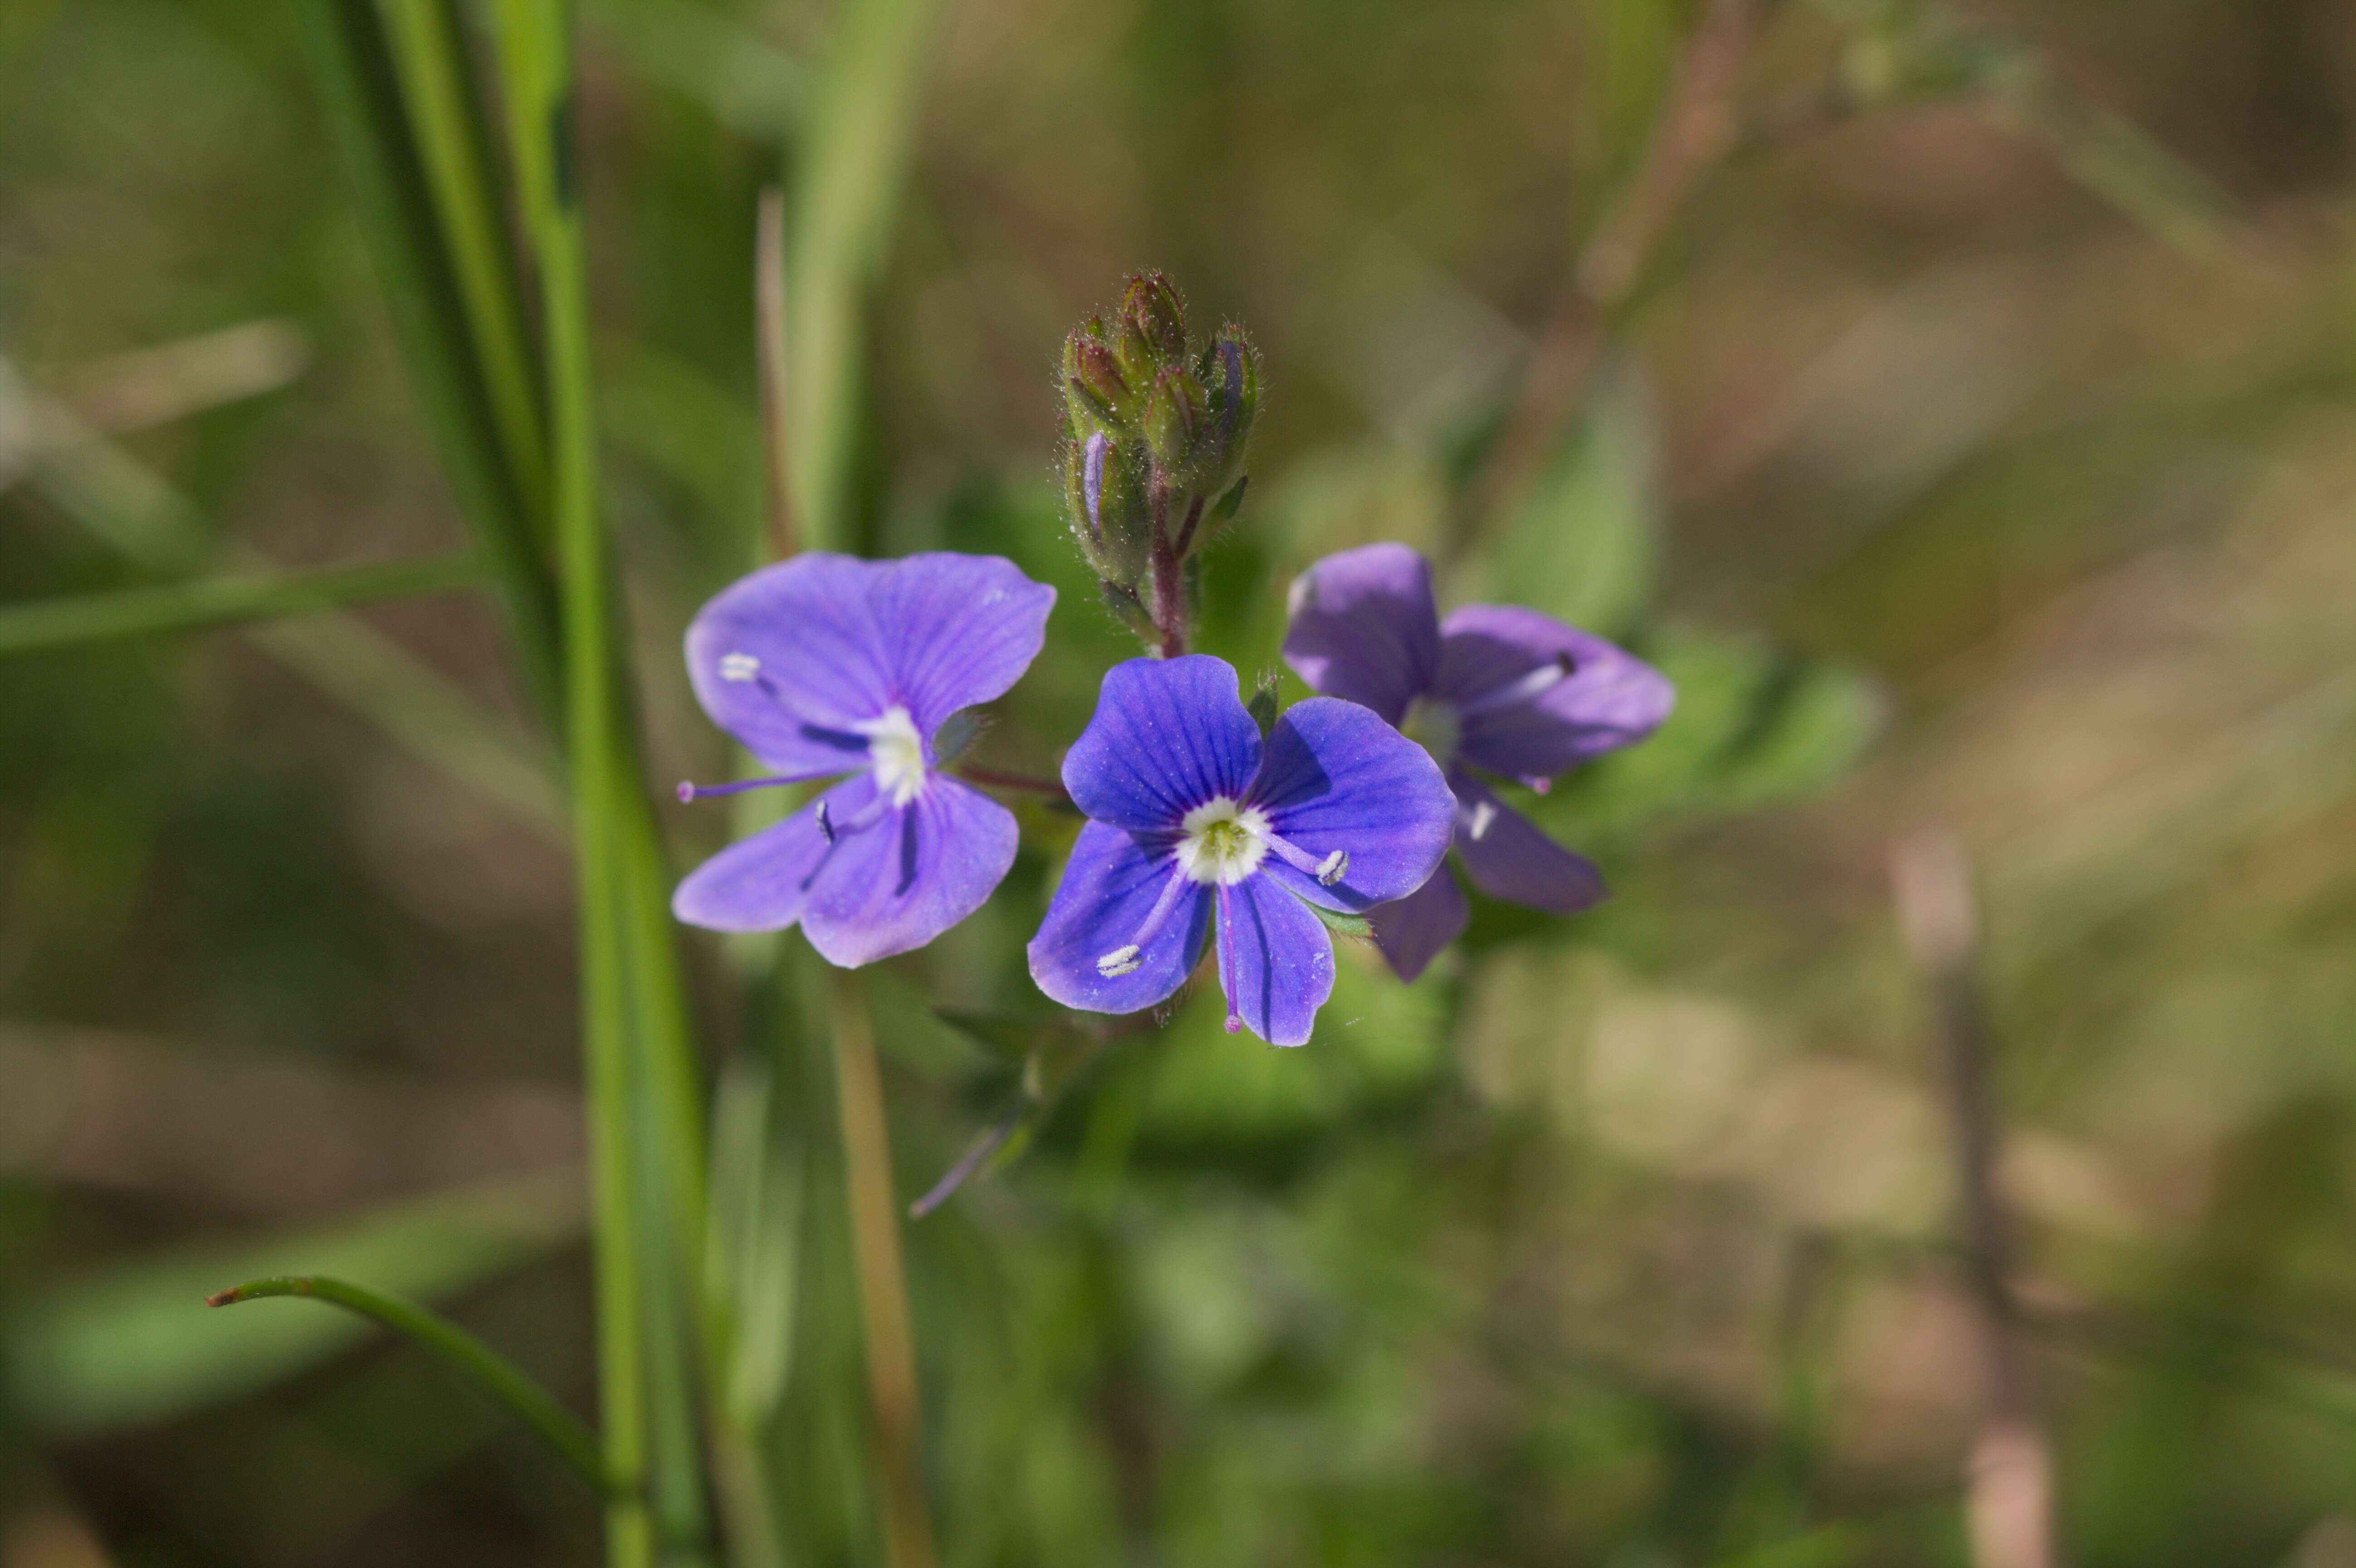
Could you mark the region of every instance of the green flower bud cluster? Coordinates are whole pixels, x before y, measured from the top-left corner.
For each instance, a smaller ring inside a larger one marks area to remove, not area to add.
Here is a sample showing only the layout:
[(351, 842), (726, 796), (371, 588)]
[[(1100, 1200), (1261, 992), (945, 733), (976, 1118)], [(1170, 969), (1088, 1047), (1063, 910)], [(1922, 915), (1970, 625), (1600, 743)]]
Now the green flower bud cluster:
[(1258, 355), (1238, 327), (1229, 325), (1201, 345), (1190, 340), (1182, 300), (1162, 272), (1148, 271), (1128, 278), (1118, 307), (1084, 322), (1066, 339), (1061, 367), (1068, 429), (1061, 458), (1067, 511), (1079, 548), (1101, 581), (1107, 603), (1164, 655), (1184, 651), (1191, 610), (1184, 563), (1239, 508), (1246, 486), (1245, 458), (1261, 388)]

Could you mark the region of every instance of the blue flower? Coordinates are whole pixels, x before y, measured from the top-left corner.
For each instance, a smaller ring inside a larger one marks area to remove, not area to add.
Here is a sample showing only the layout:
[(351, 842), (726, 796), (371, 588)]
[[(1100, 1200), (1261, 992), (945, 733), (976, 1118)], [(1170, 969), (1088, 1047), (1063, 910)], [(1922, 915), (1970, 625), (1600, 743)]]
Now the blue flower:
[[(1576, 913), (1604, 897), (1602, 876), (1590, 862), (1555, 843), (1489, 790), (1474, 770), (1515, 780), (1543, 794), (1555, 775), (1595, 756), (1642, 741), (1665, 720), (1675, 702), (1674, 688), (1658, 671), (1614, 645), (1530, 608), (1474, 604), (1438, 616), (1428, 560), (1406, 546), (1386, 542), (1324, 557), (1295, 581), (1284, 657), (1312, 688), (1364, 705), (1426, 746), (1442, 766), (1459, 805), (1454, 847), (1474, 883), (1494, 897), (1560, 914)], [(1412, 896), (1373, 915), (1376, 943), (1401, 978), (1412, 980), (1468, 923), (1469, 905), (1452, 876), (1435, 875)]]
[(850, 774), (790, 817), (720, 852), (680, 884), (671, 905), (679, 920), (723, 932), (800, 926), (827, 961), (848, 968), (920, 947), (974, 912), (1007, 874), (1019, 837), (1012, 813), (941, 771), (934, 739), (952, 712), (1003, 695), (1037, 656), (1055, 593), (1001, 559), (935, 552), (880, 563), (814, 552), (758, 571), (722, 592), (698, 614), (686, 634), (686, 663), (704, 710), (771, 770), (772, 776), (741, 784), (681, 788), (682, 798)]
[(1107, 673), (1095, 716), (1063, 763), (1063, 782), (1087, 817), (1041, 930), (1027, 949), (1033, 978), (1053, 1000), (1080, 1009), (1121, 1014), (1156, 1006), (1180, 988), (1215, 936), (1230, 1032), (1247, 1026), (1272, 1045), (1303, 1044), (1335, 978), (1330, 934), (1310, 905), (1352, 913), (1410, 894), (1440, 866), (1456, 808), (1438, 764), (1364, 706), (1313, 698), (1282, 714), (1265, 741), (1240, 699), (1237, 672), (1221, 659), (1197, 656), (1130, 660)]

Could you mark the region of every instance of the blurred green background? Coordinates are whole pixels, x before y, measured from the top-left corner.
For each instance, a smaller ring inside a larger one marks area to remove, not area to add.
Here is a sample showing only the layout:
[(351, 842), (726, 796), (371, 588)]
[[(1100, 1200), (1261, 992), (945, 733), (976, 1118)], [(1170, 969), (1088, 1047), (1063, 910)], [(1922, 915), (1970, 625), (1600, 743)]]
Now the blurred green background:
[[(1326, 550), (1393, 537), (1440, 556), (1448, 599), (1530, 602), (1629, 641), (1680, 683), (1669, 727), (1535, 803), (1547, 827), (1604, 865), (1615, 901), (1569, 923), (1485, 905), (1460, 949), (1404, 991), (1355, 951), (1311, 1047), (1269, 1051), (1197, 1003), (1085, 1070), (1020, 1159), (907, 1230), (930, 1491), (948, 1564), (1964, 1564), (1964, 1472), (1985, 1383), (1957, 1243), (1954, 1162), (1930, 1009), (1890, 913), (1890, 846), (1924, 827), (1959, 833), (1981, 883), (1994, 1091), (2065, 1561), (2091, 1564), (2356, 1565), (2356, 12), (2326, 0), (1823, 1), (1765, 5), (1726, 103), (1724, 157), (1696, 172), (1505, 517), (1474, 505), (1526, 360), (1633, 178), (1705, 10), (1655, 0), (950, 0), (926, 21), (905, 176), (887, 148), (859, 187), (882, 213), (851, 481), (862, 549), (1001, 551), (1064, 590), (1044, 655), (981, 743), (987, 763), (1047, 771), (1125, 645), (1063, 539), (1052, 482), (1060, 336), (1140, 264), (1168, 269), (1203, 327), (1246, 322), (1267, 363), (1251, 500), (1207, 566), (1205, 645), (1250, 671), (1276, 665), (1285, 583)], [(266, 1268), (328, 1269), (437, 1301), (587, 1411), (593, 1404), (569, 868), (553, 792), (486, 594), (462, 590), (255, 628), (0, 657), (0, 1567), (591, 1563), (598, 1521), (581, 1487), (418, 1350), (287, 1302), (206, 1314), (200, 1295)], [(0, 604), (228, 571), (422, 557), (465, 544), (287, 7), (226, 1), (0, 2)], [(804, 151), (842, 17), (826, 5), (594, 0), (582, 10), (584, 150), (608, 485), (659, 783), (729, 769), (675, 654), (686, 617), (747, 560), (763, 512), (752, 286), (755, 197)], [(787, 1239), (756, 1301), (794, 1561), (878, 1562), (830, 1088), (785, 1066), (774, 1078), (807, 1149), (748, 1221)], [(1065, 830), (1035, 815), (1018, 869), (984, 912), (874, 987), (900, 1193), (921, 1193), (1016, 1093), (1014, 1069), (927, 1009), (1034, 1007), (1022, 961)], [(691, 944), (709, 1061), (746, 1081), (724, 955)], [(665, 805), (676, 867), (728, 837), (725, 809)]]

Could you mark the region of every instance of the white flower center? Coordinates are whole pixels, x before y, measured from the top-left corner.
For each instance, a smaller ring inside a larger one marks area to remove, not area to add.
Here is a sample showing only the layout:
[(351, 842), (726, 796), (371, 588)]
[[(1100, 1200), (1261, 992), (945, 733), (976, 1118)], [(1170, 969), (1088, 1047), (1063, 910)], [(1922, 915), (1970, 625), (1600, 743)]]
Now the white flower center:
[(1235, 885), (1255, 871), (1269, 854), (1269, 817), (1258, 807), (1244, 806), (1222, 795), (1193, 809), (1181, 820), (1182, 837), (1176, 851), (1177, 863), (1184, 877), (1199, 884)]
[(894, 705), (877, 719), (858, 727), (867, 737), (871, 766), (879, 794), (894, 807), (904, 807), (923, 793), (927, 773), (923, 741), (907, 709)]
[(1461, 741), (1461, 720), (1455, 706), (1430, 697), (1419, 697), (1412, 701), (1399, 726), (1400, 732), (1424, 748), (1443, 769), (1451, 763)]

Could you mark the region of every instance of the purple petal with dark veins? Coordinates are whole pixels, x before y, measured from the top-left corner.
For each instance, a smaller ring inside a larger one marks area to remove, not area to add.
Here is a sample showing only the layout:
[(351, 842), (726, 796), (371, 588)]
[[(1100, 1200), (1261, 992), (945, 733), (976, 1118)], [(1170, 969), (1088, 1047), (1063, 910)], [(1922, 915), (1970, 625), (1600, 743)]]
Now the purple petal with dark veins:
[(1526, 817), (1499, 800), (1485, 786), (1459, 770), (1452, 777), (1460, 805), (1455, 845), (1474, 884), (1491, 896), (1557, 914), (1574, 914), (1599, 903), (1608, 893), (1601, 871), (1589, 860), (1556, 844)]
[(951, 711), (1002, 695), (1039, 652), (1055, 590), (1030, 581), (1003, 559), (935, 553), (883, 562), (813, 551), (754, 573), (714, 596), (690, 625), (685, 641), (691, 681), (706, 712), (779, 775), (818, 778), (865, 764), (866, 740), (857, 728), (894, 706), (904, 707), (926, 739)]
[(1053, 587), (1033, 581), (1003, 558), (933, 551), (884, 563), (869, 591), (873, 613), (884, 638), (895, 687), (921, 734), (928, 738), (953, 711), (1001, 697), (1020, 678), (1044, 646), (1044, 627), (1057, 594)]
[(1186, 812), (1217, 796), (1240, 798), (1260, 766), (1261, 736), (1240, 699), (1238, 678), (1231, 665), (1205, 655), (1166, 659), (1136, 658), (1115, 667), (1105, 675), (1095, 716), (1064, 759), (1061, 776), (1075, 804), (1091, 819), (1139, 832), (1174, 831)]
[(1231, 1018), (1237, 1017), (1256, 1034), (1271, 1045), (1294, 1046), (1308, 1042), (1318, 1008), (1330, 997), (1334, 983), (1334, 960), (1329, 933), (1310, 909), (1267, 876), (1252, 876), (1222, 890), (1214, 925), (1221, 950), (1217, 964)]
[(936, 773), (927, 781), (921, 795), (904, 808), (887, 810), (873, 824), (858, 831), (841, 830), (850, 817), (837, 812), (838, 841), (814, 880), (801, 922), (807, 938), (822, 957), (839, 967), (854, 967), (921, 947), (980, 907), (1012, 868), (1020, 832), (1011, 811), (953, 778)]
[(1457, 806), (1446, 779), (1430, 755), (1365, 706), (1335, 699), (1317, 697), (1292, 706), (1274, 724), (1250, 801), (1269, 813), (1270, 829), (1320, 863), (1337, 850), (1347, 858), (1331, 886), (1273, 855), (1262, 863), (1262, 871), (1300, 897), (1331, 909), (1356, 912), (1406, 896), (1437, 871), (1448, 848)]
[(1287, 662), (1313, 689), (1371, 708), (1393, 725), (1401, 721), (1413, 699), (1432, 688), (1440, 663), (1440, 638), (1429, 563), (1420, 554), (1403, 545), (1384, 542), (1338, 553), (1320, 560), (1294, 581), (1290, 596), (1290, 625), (1282, 652)]
[(1462, 934), (1470, 919), (1470, 905), (1453, 873), (1444, 866), (1414, 892), (1398, 901), (1369, 911), (1376, 944), (1395, 974), (1404, 982), (1413, 982), (1441, 950)]
[[(1622, 649), (1537, 612), (1518, 606), (1472, 605), (1454, 611), (1442, 624), (1437, 695), (1460, 709), (1459, 757), (1491, 772), (1521, 779), (1546, 779), (1601, 753), (1642, 741), (1665, 720), (1675, 702), (1674, 688), (1658, 671)], [(1533, 695), (1509, 699), (1515, 684), (1567, 658), (1569, 672)]]
[(1083, 827), (1044, 921), (1027, 949), (1031, 975), (1043, 993), (1064, 1006), (1097, 1012), (1127, 1013), (1155, 1006), (1173, 995), (1198, 962), (1209, 933), (1211, 903), (1208, 888), (1191, 884), (1179, 891), (1180, 905), (1169, 911), (1153, 939), (1142, 944), (1135, 971), (1110, 978), (1100, 972), (1098, 960), (1129, 944), (1146, 922), (1176, 868), (1169, 848), (1150, 850), (1128, 831), (1093, 820)]
[(787, 929), (801, 918), (809, 901), (810, 881), (830, 847), (816, 820), (822, 801), (834, 819), (842, 820), (867, 807), (876, 795), (872, 775), (863, 772), (841, 782), (782, 821), (721, 850), (683, 880), (675, 891), (671, 906), (676, 918), (689, 924), (728, 933)]

